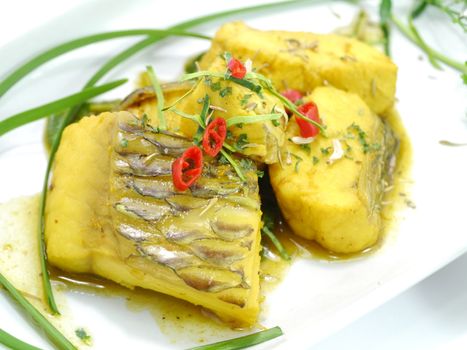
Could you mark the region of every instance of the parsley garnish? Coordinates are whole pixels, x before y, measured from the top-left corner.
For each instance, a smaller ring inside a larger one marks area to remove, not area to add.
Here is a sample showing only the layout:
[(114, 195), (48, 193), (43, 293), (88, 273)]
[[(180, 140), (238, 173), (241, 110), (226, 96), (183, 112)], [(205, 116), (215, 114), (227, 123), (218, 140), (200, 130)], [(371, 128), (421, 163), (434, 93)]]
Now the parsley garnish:
[(126, 138), (122, 138), (124, 139), (121, 139), (120, 144), (121, 147), (126, 148), (128, 147), (128, 140)]
[(330, 154), (330, 150), (333, 148), (330, 146), (326, 148), (322, 148), (320, 149), (322, 154), (324, 155), (328, 155)]
[(314, 155), (312, 159), (313, 161), (313, 165), (315, 165), (319, 162), (319, 158), (315, 156)]

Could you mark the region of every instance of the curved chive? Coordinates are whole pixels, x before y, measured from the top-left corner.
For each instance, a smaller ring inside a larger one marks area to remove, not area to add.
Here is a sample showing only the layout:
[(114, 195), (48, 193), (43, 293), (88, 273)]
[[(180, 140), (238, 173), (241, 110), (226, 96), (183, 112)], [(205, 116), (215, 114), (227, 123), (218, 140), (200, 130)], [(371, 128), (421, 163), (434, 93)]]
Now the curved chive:
[(27, 343), (26, 343), (19, 339), (6, 332), (2, 329), (0, 329), (0, 344), (2, 344), (8, 348), (15, 350), (41, 350), (41, 349)]
[[(430, 54), (438, 60), (464, 74), (467, 74), (467, 66), (460, 62), (454, 60), (446, 56), (430, 47)], [(393, 22), (396, 26), (401, 32), (403, 34), (410, 40), (428, 54), (425, 50), (420, 44), (416, 37), (409, 28), (406, 27), (398, 18), (393, 15), (391, 18)]]
[(133, 30), (118, 31), (96, 34), (76, 39), (62, 44), (52, 48), (38, 55), (11, 73), (0, 83), (0, 98), (17, 83), (28, 74), (49, 61), (64, 54), (79, 48), (107, 40), (116, 39), (131, 36), (136, 36), (147, 35), (152, 36), (157, 34), (194, 37), (197, 38), (211, 40), (209, 36), (182, 31), (183, 30), (173, 29), (160, 30), (154, 29), (137, 29)]
[(24, 310), (45, 333), (50, 340), (61, 350), (76, 350), (76, 347), (66, 338), (23, 296), (0, 272), (0, 285), (4, 287), (8, 293)]
[(60, 112), (75, 105), (86, 101), (91, 98), (113, 89), (125, 83), (128, 80), (120, 80), (117, 81), (86, 89), (81, 92), (73, 94), (50, 103), (25, 111), (12, 116), (0, 121), (0, 136), (1, 136), (14, 129), (21, 126), (48, 116), (54, 113)]
[(166, 120), (164, 114), (163, 107), (164, 109), (164, 95), (160, 84), (156, 74), (152, 66), (147, 66), (146, 69), (147, 69), (147, 73), (157, 98), (157, 110), (159, 121), (158, 128), (161, 130), (166, 130), (167, 128)]
[(277, 326), (272, 328), (237, 338), (229, 340), (192, 348), (188, 350), (235, 350), (242, 349), (256, 345), (273, 339), (283, 335), (283, 333), (280, 327)]
[(251, 116), (238, 116), (232, 117), (226, 120), (227, 127), (229, 127), (238, 124), (246, 124), (259, 122), (261, 121), (276, 120), (280, 119), (283, 115), (279, 113), (274, 114), (255, 115)]

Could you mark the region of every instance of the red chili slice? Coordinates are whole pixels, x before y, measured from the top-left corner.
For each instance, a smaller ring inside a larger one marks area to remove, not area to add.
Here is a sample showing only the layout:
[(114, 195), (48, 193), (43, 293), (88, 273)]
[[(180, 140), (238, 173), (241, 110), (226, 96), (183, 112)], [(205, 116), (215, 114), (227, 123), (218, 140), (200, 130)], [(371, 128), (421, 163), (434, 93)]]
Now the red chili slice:
[(217, 156), (217, 155), (221, 150), (226, 137), (227, 131), (226, 121), (222, 118), (216, 118), (211, 122), (210, 122), (205, 131), (202, 142), (203, 148), (206, 153), (207, 154), (213, 157)]
[(293, 89), (288, 89), (280, 93), (290, 101), (295, 104), (300, 100), (304, 97), (303, 96), (300, 91)]
[(174, 185), (179, 191), (184, 191), (197, 181), (200, 176), (202, 172), (203, 162), (203, 156), (202, 152), (200, 148), (196, 146), (192, 146), (185, 151), (182, 156), (176, 159), (172, 164), (172, 176)]
[(246, 68), (242, 62), (237, 59), (233, 58), (231, 58), (228, 63), (227, 67), (230, 71), (232, 76), (239, 79), (243, 79), (245, 76), (247, 71)]
[[(302, 137), (308, 138), (309, 137), (313, 137), (319, 134), (319, 128), (310, 122), (299, 117), (295, 115), (295, 119), (300, 129), (300, 133)], [(302, 105), (298, 108), (298, 111), (310, 119), (318, 123), (321, 123), (318, 108), (316, 104), (312, 102), (309, 102)]]

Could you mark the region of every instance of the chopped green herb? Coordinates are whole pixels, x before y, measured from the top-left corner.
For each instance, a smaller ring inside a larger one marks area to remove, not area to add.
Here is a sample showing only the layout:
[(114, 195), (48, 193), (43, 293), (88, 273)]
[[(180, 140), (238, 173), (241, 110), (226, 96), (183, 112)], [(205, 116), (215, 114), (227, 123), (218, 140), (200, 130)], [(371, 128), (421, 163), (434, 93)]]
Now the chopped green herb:
[(265, 172), (261, 170), (258, 170), (256, 171), (258, 178), (263, 178), (265, 173)]
[(244, 149), (246, 144), (248, 144), (248, 135), (243, 133), (244, 134), (240, 134), (237, 139), (235, 145), (234, 145), (236, 149), (240, 151)]
[(90, 345), (92, 344), (92, 337), (89, 335), (87, 333), (83, 328), (79, 328), (75, 330), (75, 332), (76, 336), (85, 344), (89, 346)]
[(235, 125), (237, 126), (236, 127), (240, 129), (243, 129), (244, 124), (243, 123), (239, 123)]
[(272, 121), (273, 125), (277, 127), (280, 126), (280, 122), (276, 119), (273, 119)]
[(353, 123), (347, 128), (349, 131), (353, 131), (357, 133), (358, 139), (360, 144), (361, 144), (363, 151), (364, 154), (367, 154), (368, 152), (380, 150), (381, 149), (381, 145), (377, 143), (371, 144), (368, 143), (366, 138), (367, 136), (364, 130), (362, 130), (360, 126), (355, 123)]
[(122, 138), (124, 139), (121, 139), (120, 144), (121, 147), (126, 148), (128, 147), (128, 140), (126, 138)]
[(300, 147), (302, 149), (306, 152), (308, 153), (306, 154), (310, 154), (311, 150), (310, 144), (301, 144)]
[(220, 89), (219, 95), (224, 98), (225, 97), (232, 94), (232, 87), (226, 87), (221, 90)]
[(253, 95), (254, 94), (245, 94), (242, 98), (240, 102), (240, 104), (243, 108), (244, 107), (248, 104), (249, 100)]
[(216, 92), (221, 90), (222, 88), (221, 82), (220, 81), (216, 81), (218, 82), (211, 84), (210, 88), (211, 88), (212, 91)]
[(313, 156), (312, 161), (313, 161), (313, 165), (315, 165), (319, 162), (319, 158), (315, 156)]
[(326, 148), (322, 148), (320, 149), (322, 154), (325, 155), (329, 155), (332, 148), (331, 146), (330, 146)]

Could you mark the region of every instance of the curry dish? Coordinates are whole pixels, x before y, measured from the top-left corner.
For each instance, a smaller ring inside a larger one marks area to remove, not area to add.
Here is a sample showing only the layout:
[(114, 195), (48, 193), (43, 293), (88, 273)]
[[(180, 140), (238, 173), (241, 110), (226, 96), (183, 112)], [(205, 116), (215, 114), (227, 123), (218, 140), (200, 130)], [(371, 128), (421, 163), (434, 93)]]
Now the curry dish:
[(358, 253), (376, 244), (382, 233), (382, 204), (394, 180), (401, 134), (385, 117), (394, 108), (397, 67), (389, 58), (375, 48), (353, 39), (335, 35), (255, 30), (238, 21), (220, 27), (209, 49), (196, 64), (197, 70), (182, 77), (181, 81), (157, 86), (150, 75), (153, 85), (136, 90), (114, 110), (86, 117), (66, 128), (56, 158), (46, 211), (46, 242), (49, 262), (65, 271), (96, 274), (130, 288), (141, 287), (170, 295), (209, 309), (232, 327), (252, 327), (257, 321), (261, 299), (259, 275), (262, 250), (262, 231), (270, 232), (267, 218), (263, 212), (269, 196), (260, 192), (260, 181), (269, 180), (284, 219), (296, 236), (315, 241), (328, 250), (338, 253)]

